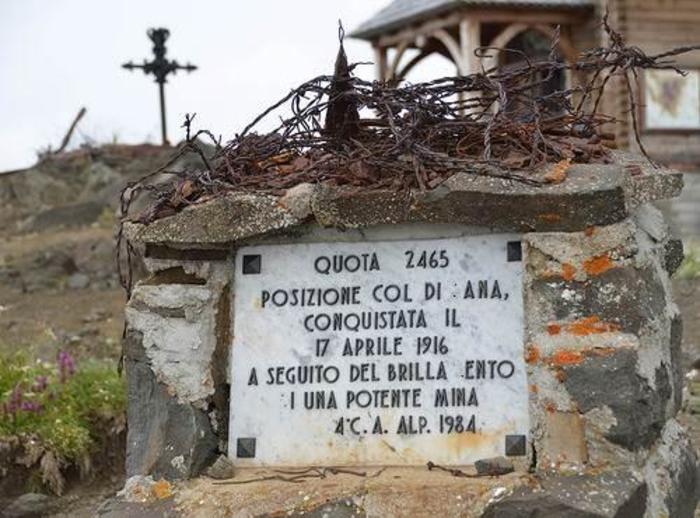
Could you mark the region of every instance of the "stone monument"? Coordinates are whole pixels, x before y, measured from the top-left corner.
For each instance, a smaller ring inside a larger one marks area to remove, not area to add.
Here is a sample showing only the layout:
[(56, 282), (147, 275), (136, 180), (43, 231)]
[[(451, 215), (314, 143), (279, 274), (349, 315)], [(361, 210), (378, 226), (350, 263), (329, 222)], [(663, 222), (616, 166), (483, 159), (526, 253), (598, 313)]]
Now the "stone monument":
[[(280, 196), (232, 192), (148, 224), (128, 223), (124, 231), (146, 267), (128, 302), (125, 356), (129, 390), (127, 474), (182, 479), (197, 477), (218, 457), (227, 455), (240, 478), (249, 472), (298, 473), (307, 468), (376, 471), (372, 484), (353, 481), (324, 486), (306, 503), (305, 512), (325, 509), (327, 515), (388, 516), (415, 506), (434, 516), (692, 516), (696, 501), (697, 459), (685, 431), (675, 418), (681, 404), (681, 321), (671, 295), (669, 278), (682, 260), (682, 247), (651, 202), (677, 195), (682, 187), (681, 176), (618, 153), (614, 164), (572, 165), (563, 183), (541, 187), (459, 173), (435, 189), (424, 191), (359, 191), (319, 184), (300, 184)], [(277, 482), (273, 493), (262, 491), (263, 482), (218, 487), (217, 499), (234, 498), (252, 514), (284, 512), (280, 491), (294, 498), (298, 485)]]

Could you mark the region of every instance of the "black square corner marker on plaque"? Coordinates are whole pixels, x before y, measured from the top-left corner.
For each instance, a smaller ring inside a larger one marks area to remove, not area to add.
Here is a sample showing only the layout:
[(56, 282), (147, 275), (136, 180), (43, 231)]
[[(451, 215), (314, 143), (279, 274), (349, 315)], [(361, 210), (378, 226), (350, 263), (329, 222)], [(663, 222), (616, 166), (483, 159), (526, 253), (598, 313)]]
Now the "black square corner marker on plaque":
[(522, 260), (522, 245), (520, 241), (508, 241), (507, 244), (507, 262), (518, 262)]
[(236, 455), (237, 458), (255, 458), (256, 452), (256, 438), (237, 438)]
[(526, 435), (505, 435), (505, 452), (506, 456), (522, 456), (526, 455)]
[(242, 262), (242, 274), (261, 274), (261, 255), (256, 254), (254, 255), (244, 255)]

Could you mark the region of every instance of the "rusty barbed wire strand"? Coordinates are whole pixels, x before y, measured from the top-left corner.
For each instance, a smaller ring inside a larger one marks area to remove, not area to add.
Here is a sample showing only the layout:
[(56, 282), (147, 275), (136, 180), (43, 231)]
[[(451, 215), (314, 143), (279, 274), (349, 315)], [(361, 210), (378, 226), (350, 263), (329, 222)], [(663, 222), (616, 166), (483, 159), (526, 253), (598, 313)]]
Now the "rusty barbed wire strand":
[(214, 481), (213, 485), (239, 485), (267, 481), (277, 481), (293, 483), (300, 483), (315, 479), (324, 479), (331, 475), (348, 475), (365, 478), (377, 478), (385, 471), (385, 467), (380, 469), (369, 475), (366, 471), (357, 471), (345, 468), (323, 467), (310, 467), (297, 470), (283, 470), (279, 469), (273, 470), (274, 474), (247, 479), (239, 480), (228, 480)]

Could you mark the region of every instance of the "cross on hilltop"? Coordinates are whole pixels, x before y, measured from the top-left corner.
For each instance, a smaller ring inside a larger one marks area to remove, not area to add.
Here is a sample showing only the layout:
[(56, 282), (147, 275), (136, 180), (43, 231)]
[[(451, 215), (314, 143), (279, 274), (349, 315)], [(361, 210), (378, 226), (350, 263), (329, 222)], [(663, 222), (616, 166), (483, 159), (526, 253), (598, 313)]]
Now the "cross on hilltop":
[(144, 59), (143, 64), (134, 64), (131, 60), (121, 66), (131, 71), (135, 69), (142, 69), (145, 74), (153, 74), (159, 86), (160, 107), (161, 117), (161, 132), (163, 145), (168, 145), (166, 119), (164, 85), (167, 81), (167, 77), (170, 73), (175, 74), (177, 70), (184, 70), (190, 73), (198, 68), (190, 63), (181, 66), (176, 60), (169, 61), (166, 57), (167, 50), (165, 43), (170, 34), (169, 30), (165, 28), (152, 28), (147, 31), (148, 38), (153, 42), (153, 52), (155, 57), (152, 61), (148, 62)]

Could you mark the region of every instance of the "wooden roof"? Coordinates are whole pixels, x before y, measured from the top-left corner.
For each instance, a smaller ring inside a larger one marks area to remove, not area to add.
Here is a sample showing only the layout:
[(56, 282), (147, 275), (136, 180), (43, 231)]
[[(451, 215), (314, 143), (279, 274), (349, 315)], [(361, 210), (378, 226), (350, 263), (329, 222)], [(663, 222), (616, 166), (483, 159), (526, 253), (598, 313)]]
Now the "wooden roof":
[(371, 39), (392, 30), (398, 29), (408, 24), (441, 14), (458, 7), (466, 6), (534, 8), (544, 8), (561, 9), (590, 7), (596, 5), (596, 0), (393, 0), (390, 4), (360, 26), (352, 32), (351, 37), (363, 39)]

